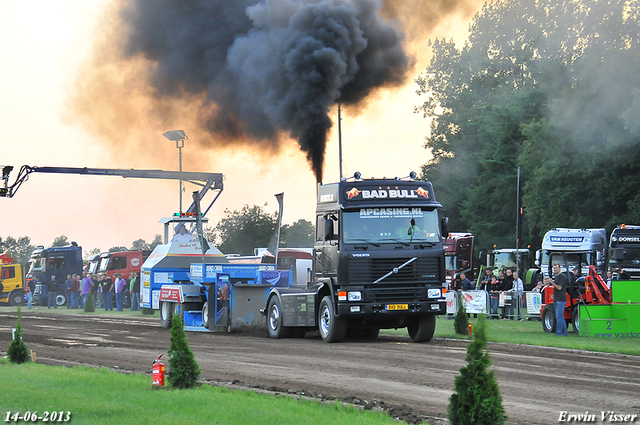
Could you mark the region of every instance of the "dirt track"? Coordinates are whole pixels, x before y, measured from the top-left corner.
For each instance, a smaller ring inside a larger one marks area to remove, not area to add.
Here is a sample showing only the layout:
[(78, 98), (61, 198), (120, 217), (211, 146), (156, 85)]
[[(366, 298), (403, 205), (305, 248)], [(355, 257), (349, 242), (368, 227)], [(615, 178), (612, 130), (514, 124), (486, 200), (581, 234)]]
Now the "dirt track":
[[(202, 380), (213, 384), (317, 397), (323, 399), (337, 398), (360, 405), (381, 406), (397, 417), (414, 423), (426, 418), (432, 424), (443, 423), (454, 378), (465, 364), (466, 342), (436, 339), (427, 344), (414, 344), (406, 337), (381, 336), (374, 342), (348, 341), (337, 344), (326, 344), (312, 335), (302, 339), (271, 340), (265, 336), (188, 332), (188, 342), (200, 366)], [(640, 415), (640, 357), (613, 355), (559, 349), (491, 343), (489, 347), (510, 424), (557, 424), (561, 410), (573, 414), (595, 413), (600, 424), (600, 410)], [(119, 315), (99, 316), (51, 314), (22, 308), (26, 344), (37, 353), (39, 363), (62, 365), (91, 365), (150, 375), (152, 362), (159, 354), (165, 354), (170, 344), (170, 332), (161, 328), (157, 317), (132, 317)], [(16, 312), (0, 307), (0, 353), (5, 356), (17, 316)]]

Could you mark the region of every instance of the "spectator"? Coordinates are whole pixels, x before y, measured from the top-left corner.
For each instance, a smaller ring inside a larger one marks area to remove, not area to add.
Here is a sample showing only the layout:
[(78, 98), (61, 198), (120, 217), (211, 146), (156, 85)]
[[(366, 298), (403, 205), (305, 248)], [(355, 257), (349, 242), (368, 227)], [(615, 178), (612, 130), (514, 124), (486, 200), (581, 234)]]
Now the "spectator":
[(113, 290), (113, 282), (105, 272), (101, 276), (100, 285), (100, 289), (102, 293), (102, 298), (103, 308), (107, 311), (113, 311), (113, 302), (112, 298)]
[(554, 288), (554, 301), (556, 316), (556, 336), (568, 336), (568, 330), (566, 322), (564, 318), (564, 312), (567, 298), (566, 297), (566, 290), (569, 283), (569, 278), (567, 274), (561, 272), (561, 267), (559, 263), (553, 263), (553, 271), (555, 276), (554, 280), (549, 277), (545, 279), (546, 283), (552, 285)]
[(488, 286), (491, 281), (492, 277), (493, 276), (494, 276), (492, 268), (488, 268), (485, 270), (485, 274), (483, 277), (480, 282), (480, 289), (488, 290)]
[(79, 307), (78, 299), (78, 295), (80, 287), (80, 283), (76, 274), (75, 273), (72, 277), (71, 283), (69, 289), (70, 299), (68, 304), (71, 304), (71, 308), (74, 309), (78, 309)]
[(606, 283), (609, 289), (611, 289), (612, 282), (613, 278), (613, 274), (611, 270), (608, 270), (606, 274)]
[(630, 276), (629, 275), (626, 271), (625, 269), (620, 269), (620, 271), (618, 275), (617, 280), (630, 280)]
[[(504, 304), (502, 308), (502, 319), (506, 319), (513, 315), (513, 308), (512, 304), (513, 300), (512, 295), (513, 277), (511, 269), (507, 269), (505, 274), (502, 275), (500, 291), (505, 293), (504, 298)], [(511, 296), (512, 300), (508, 300), (509, 296)]]
[(80, 303), (81, 303), (80, 307), (84, 308), (84, 306), (86, 302), (87, 296), (92, 293), (92, 289), (94, 285), (92, 280), (90, 276), (89, 276), (87, 272), (83, 272), (83, 276), (81, 288), (81, 294)]
[(116, 303), (117, 311), (123, 311), (124, 299), (125, 290), (126, 282), (122, 277), (121, 273), (115, 273), (115, 283), (114, 283), (116, 298)]
[(57, 309), (56, 299), (58, 288), (58, 283), (56, 280), (56, 276), (52, 275), (50, 280), (47, 284), (48, 298), (48, 308), (49, 310), (53, 304), (54, 309)]
[(131, 311), (140, 311), (140, 291), (139, 272), (132, 272), (131, 275), (130, 285), (131, 301)]
[(25, 289), (25, 299), (27, 302), (27, 308), (30, 309), (31, 309), (32, 305), (32, 299), (33, 295), (31, 291), (30, 290), (30, 284), (29, 286), (30, 281), (27, 281), (27, 282), (24, 289)]
[(94, 300), (94, 304), (96, 308), (101, 307), (102, 307), (102, 302), (101, 297), (102, 297), (100, 289), (100, 277), (96, 274), (91, 274), (90, 277), (93, 284), (91, 288), (91, 296), (93, 296)]
[(516, 320), (524, 320), (521, 316), (521, 298), (524, 291), (524, 285), (523, 281), (519, 277), (519, 272), (516, 270), (514, 270), (512, 276), (513, 276), (512, 297), (512, 312), (515, 305), (515, 316), (514, 314)]
[(496, 275), (492, 275), (489, 283), (487, 287), (487, 291), (489, 292), (490, 296), (490, 305), (491, 309), (490, 311), (490, 315), (493, 319), (497, 319), (498, 317), (499, 296), (501, 288), (501, 285)]
[(70, 299), (71, 298), (70, 293), (70, 288), (72, 279), (72, 275), (67, 275), (67, 279), (66, 279), (64, 287), (65, 289), (66, 300), (67, 309), (71, 308), (71, 304)]
[(467, 278), (465, 273), (461, 273), (460, 276), (462, 288), (463, 291), (468, 291), (473, 290), (475, 289), (475, 285)]

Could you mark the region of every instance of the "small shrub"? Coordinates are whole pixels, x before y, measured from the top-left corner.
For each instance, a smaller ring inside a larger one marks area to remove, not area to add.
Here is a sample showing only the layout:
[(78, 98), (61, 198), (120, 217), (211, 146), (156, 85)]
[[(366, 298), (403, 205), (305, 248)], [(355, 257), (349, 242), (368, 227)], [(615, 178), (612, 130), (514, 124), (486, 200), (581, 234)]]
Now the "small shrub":
[(455, 391), (449, 399), (448, 417), (451, 425), (500, 425), (505, 423), (506, 417), (498, 385), (494, 371), (490, 371), (491, 360), (489, 354), (484, 351), (486, 344), (485, 315), (481, 315), (474, 333), (473, 341), (468, 345), (466, 358), (467, 366), (460, 369), (460, 374), (455, 379), (454, 383)]
[(454, 322), (454, 329), (456, 334), (465, 335), (469, 335), (469, 317), (466, 311), (465, 304), (464, 300), (462, 296), (459, 297), (458, 307)]
[(178, 388), (191, 388), (195, 386), (200, 375), (199, 367), (191, 350), (188, 345), (184, 328), (181, 318), (179, 314), (175, 314), (172, 319), (171, 338), (171, 345), (168, 353), (170, 370), (167, 379), (171, 386)]
[(18, 319), (16, 325), (16, 330), (14, 334), (14, 337), (9, 347), (7, 352), (9, 360), (13, 363), (19, 364), (24, 363), (28, 360), (29, 354), (28, 349), (26, 345), (23, 340), (23, 330), (21, 324), (21, 310), (18, 306)]
[(84, 312), (95, 312), (95, 304), (94, 295), (91, 291), (87, 296), (86, 302), (84, 308)]

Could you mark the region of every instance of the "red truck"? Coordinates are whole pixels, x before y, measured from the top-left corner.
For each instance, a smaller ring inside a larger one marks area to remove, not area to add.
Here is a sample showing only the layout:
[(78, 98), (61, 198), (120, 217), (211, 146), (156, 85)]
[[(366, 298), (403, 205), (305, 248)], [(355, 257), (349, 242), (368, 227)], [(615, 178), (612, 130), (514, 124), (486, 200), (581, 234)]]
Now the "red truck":
[(467, 278), (473, 282), (476, 277), (473, 267), (474, 237), (471, 233), (449, 233), (444, 240), (445, 261), (446, 273), (446, 281), (450, 290), (456, 290), (461, 289), (461, 283), (460, 274), (465, 273)]

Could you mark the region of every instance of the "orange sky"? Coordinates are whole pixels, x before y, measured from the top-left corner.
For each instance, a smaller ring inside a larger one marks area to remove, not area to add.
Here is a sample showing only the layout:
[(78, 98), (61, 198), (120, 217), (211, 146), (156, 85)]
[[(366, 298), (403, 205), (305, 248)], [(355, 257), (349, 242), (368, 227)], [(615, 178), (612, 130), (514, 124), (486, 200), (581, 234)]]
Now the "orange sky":
[[(178, 170), (178, 152), (174, 144), (161, 135), (167, 130), (183, 129), (188, 136), (183, 153), (183, 170), (223, 173), (225, 177), (225, 189), (208, 216), (213, 226), (223, 215), (224, 209), (239, 210), (244, 204), (265, 206), (267, 213), (275, 212), (278, 206), (273, 194), (284, 192), (284, 224), (303, 218), (312, 221), (315, 208), (315, 180), (306, 160), (294, 141), (289, 141), (273, 156), (264, 148), (253, 147), (234, 151), (201, 148), (201, 131), (189, 126), (189, 103), (164, 105), (180, 112), (177, 122), (165, 122), (146, 115), (145, 93), (140, 90), (114, 92), (104, 87), (78, 88), (78, 77), (95, 58), (95, 46), (100, 44), (114, 7), (112, 1), (61, 0), (57, 2), (40, 2), (37, 11), (27, 2), (3, 2), (0, 6), (0, 15), (10, 17), (0, 29), (0, 40), (4, 61), (0, 91), (2, 102), (0, 117), (1, 165), (13, 165), (12, 183), (20, 165)], [(173, 181), (33, 173), (12, 199), (0, 199), (0, 237), (31, 236), (32, 244), (49, 246), (56, 236), (65, 235), (87, 250), (98, 248), (105, 251), (114, 246), (130, 246), (133, 240), (141, 238), (149, 241), (162, 232), (159, 220), (178, 211), (178, 183)], [(343, 109), (342, 133), (344, 176), (360, 171), (364, 177), (404, 177), (430, 159), (423, 145), (430, 124), (412, 109), (422, 101), (416, 94), (415, 77), (427, 66), (430, 54), (427, 39), (437, 37), (453, 38), (460, 43), (464, 41), (472, 14), (479, 9), (480, 3), (454, 10), (452, 2), (442, 1), (429, 3), (422, 0), (420, 13), (397, 12), (406, 15), (408, 51), (416, 57), (418, 65), (402, 88), (377, 90), (361, 110)], [(74, 109), (69, 107), (71, 95), (79, 90), (90, 107), (108, 101), (127, 112), (128, 120), (119, 120), (116, 128), (109, 116), (96, 116), (80, 125)], [(332, 112), (334, 127), (328, 138), (324, 174), (324, 182), (336, 181), (339, 175), (338, 164), (337, 109)], [(187, 184), (183, 197), (184, 208), (190, 204), (191, 192), (199, 188)], [(122, 68), (104, 78), (124, 77), (137, 70)], [(409, 5), (413, 0), (398, 5)]]

